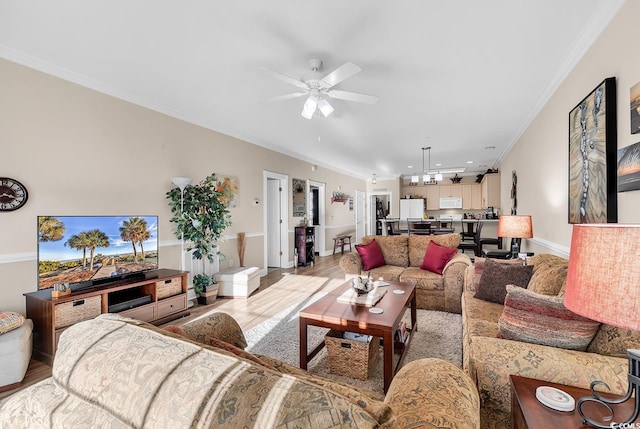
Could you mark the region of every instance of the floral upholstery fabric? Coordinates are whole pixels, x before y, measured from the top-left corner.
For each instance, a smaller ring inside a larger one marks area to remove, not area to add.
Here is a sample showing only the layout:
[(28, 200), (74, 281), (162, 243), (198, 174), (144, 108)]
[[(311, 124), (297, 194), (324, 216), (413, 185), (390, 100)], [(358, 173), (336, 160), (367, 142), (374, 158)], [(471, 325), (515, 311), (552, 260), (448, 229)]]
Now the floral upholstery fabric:
[(409, 266), (415, 267), (419, 267), (422, 265), (428, 246), (431, 241), (441, 246), (448, 248), (457, 248), (461, 238), (459, 234), (455, 234), (432, 235), (411, 235), (408, 237), (409, 261)]
[(405, 236), (365, 236), (362, 240), (362, 244), (367, 244), (375, 239), (378, 244), (379, 245), (385, 260), (385, 264), (404, 267), (408, 266), (408, 238)]
[(627, 349), (640, 349), (640, 332), (628, 330), (602, 323), (599, 329), (590, 345), (588, 346), (587, 351), (608, 356), (623, 357), (627, 357)]
[(331, 427), (377, 427), (379, 423), (367, 412), (344, 397), (292, 377), (250, 363), (242, 359), (199, 346), (192, 342), (182, 341), (140, 322), (119, 319), (112, 315), (104, 315), (92, 320), (76, 324), (65, 331), (61, 338), (52, 370), (56, 391), (50, 393), (51, 398), (40, 398), (27, 388), (1, 404), (0, 417), (3, 427), (44, 427), (43, 422), (53, 421), (52, 427), (223, 427), (227, 428), (256, 427), (291, 427), (308, 428)]
[(369, 236), (363, 237), (363, 243), (367, 243), (374, 239), (378, 242), (385, 258), (386, 265), (372, 269), (368, 272), (363, 271), (362, 261), (356, 250), (342, 255), (339, 263), (347, 279), (356, 276), (366, 276), (370, 273), (372, 278), (390, 281), (400, 281), (415, 285), (417, 304), (418, 308), (456, 313), (461, 313), (461, 299), (465, 270), (471, 263), (469, 256), (457, 252), (445, 266), (442, 275), (418, 268), (423, 262), (428, 245), (432, 241), (442, 246), (449, 247), (457, 247), (460, 241), (460, 234), (443, 234), (445, 235), (423, 236), (416, 235), (406, 236)]
[[(611, 357), (594, 351), (607, 349), (607, 339), (616, 339), (616, 333), (601, 328), (588, 349), (592, 353), (498, 338), (498, 323), (503, 311), (503, 305), (482, 301), (473, 297), (482, 271), (483, 258), (476, 258), (475, 266), (466, 269), (462, 305), (463, 339), (463, 370), (476, 382), (481, 404), (481, 428), (486, 429), (499, 429), (510, 428), (511, 421), (510, 374), (589, 389), (591, 381), (601, 380), (610, 385), (612, 393), (621, 394), (626, 393), (628, 364), (626, 357)], [(567, 265), (567, 260), (551, 255), (537, 255), (528, 260), (535, 268), (527, 290), (531, 290), (533, 281), (539, 283), (533, 287), (542, 295), (555, 291), (558, 297), (562, 296), (563, 286), (566, 282), (563, 267)], [(602, 344), (594, 345), (599, 338)]]
[(185, 325), (181, 326), (185, 336), (196, 342), (204, 344), (209, 344), (211, 339), (214, 338), (225, 342), (244, 350), (247, 345), (244, 335), (241, 328), (233, 317), (225, 313), (220, 312), (216, 312), (207, 317), (198, 319)]
[[(205, 344), (215, 348), (224, 350), (237, 356), (251, 361), (269, 369), (275, 369), (254, 355), (230, 343), (221, 340), (213, 336), (209, 338)], [(181, 327), (174, 325), (170, 325), (163, 328), (165, 330), (176, 334), (180, 336), (189, 338)], [(207, 317), (216, 318), (219, 313), (214, 313)], [(189, 331), (193, 333), (193, 329)], [(193, 337), (192, 340), (197, 341)], [(197, 338), (200, 335), (196, 335)]]
[(60, 340), (51, 377), (0, 401), (0, 428), (92, 428), (96, 427), (123, 428), (176, 427), (275, 428), (408, 428), (424, 427), (479, 428), (478, 397), (473, 383), (460, 368), (439, 359), (425, 359), (412, 362), (396, 376), (385, 399), (379, 395), (316, 376), (264, 356), (255, 356), (250, 360), (243, 358), (245, 352), (212, 336), (213, 320), (225, 322), (225, 315), (198, 325), (207, 332), (190, 333), (196, 338), (208, 338), (212, 344), (225, 344), (224, 349), (203, 345), (180, 335), (185, 332), (177, 326), (165, 331), (142, 322), (106, 313), (93, 320), (78, 323), (65, 331)]
[[(476, 388), (471, 380), (462, 374), (457, 367), (449, 362), (437, 359), (423, 359), (406, 364), (394, 378), (386, 395), (385, 402), (392, 405), (394, 411), (395, 421), (382, 426), (386, 428), (421, 428), (438, 429), (442, 428), (457, 429), (477, 429), (481, 426), (478, 418), (479, 400)], [(440, 410), (449, 410), (445, 414)]]
[(256, 355), (257, 358), (271, 366), (283, 374), (289, 374), (346, 397), (353, 403), (358, 404), (380, 422), (388, 422), (393, 421), (392, 416), (392, 408), (383, 402), (384, 396), (378, 393), (369, 391), (352, 386), (346, 386), (333, 380), (317, 375), (312, 375), (301, 369), (282, 362), (264, 355)]
[[(370, 270), (371, 278), (378, 280), (393, 281), (400, 281), (400, 275), (404, 272), (405, 268), (397, 266), (389, 265), (383, 265), (385, 266), (375, 268)], [(370, 272), (363, 272), (362, 275), (366, 277)]]
[(534, 270), (528, 288), (529, 290), (543, 295), (558, 296), (559, 292), (566, 287), (566, 279), (568, 268), (568, 260), (554, 255), (546, 254), (532, 256), (527, 263), (534, 266)]
[(501, 429), (510, 427), (511, 404), (509, 375), (513, 374), (546, 381), (584, 388), (589, 388), (591, 381), (602, 380), (609, 384), (613, 393), (622, 395), (627, 389), (627, 360), (588, 353), (501, 339), (484, 337), (477, 337), (472, 340), (469, 355), (469, 372), (475, 375), (481, 402), (481, 413), (482, 428)]

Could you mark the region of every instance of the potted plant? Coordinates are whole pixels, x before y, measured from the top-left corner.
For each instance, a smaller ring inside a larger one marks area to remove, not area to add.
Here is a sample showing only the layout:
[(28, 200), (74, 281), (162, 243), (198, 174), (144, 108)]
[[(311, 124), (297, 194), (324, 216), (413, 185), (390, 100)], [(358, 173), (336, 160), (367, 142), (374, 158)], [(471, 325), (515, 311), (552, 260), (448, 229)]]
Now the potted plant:
[(204, 274), (198, 274), (193, 277), (193, 281), (194, 291), (198, 298), (198, 303), (206, 305), (210, 304), (214, 302), (217, 296), (218, 286), (215, 280), (211, 276)]
[[(220, 182), (214, 172), (197, 184), (185, 187), (182, 195), (179, 187), (175, 187), (166, 193), (173, 216), (170, 221), (176, 224), (175, 233), (178, 238), (184, 239), (187, 245), (186, 250), (191, 251), (194, 259), (202, 260), (202, 273), (205, 273), (205, 258), (213, 263), (215, 255), (225, 256), (217, 250), (217, 243), (225, 229), (231, 225), (229, 205), (232, 200), (234, 188), (229, 178)], [(194, 275), (194, 292), (196, 280)], [(212, 281), (211, 277), (207, 276)]]

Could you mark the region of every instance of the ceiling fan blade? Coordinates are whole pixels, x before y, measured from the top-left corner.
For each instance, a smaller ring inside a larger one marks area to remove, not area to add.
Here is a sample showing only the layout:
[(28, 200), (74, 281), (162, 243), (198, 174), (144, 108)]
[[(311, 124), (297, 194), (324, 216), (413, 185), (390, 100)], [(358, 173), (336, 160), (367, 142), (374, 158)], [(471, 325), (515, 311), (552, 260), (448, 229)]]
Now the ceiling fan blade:
[(296, 86), (303, 89), (308, 89), (307, 84), (297, 79), (282, 73), (265, 67), (259, 68), (274, 77)]
[(336, 90), (331, 90), (326, 92), (327, 95), (332, 98), (346, 100), (351, 101), (368, 104), (373, 104), (377, 102), (378, 98), (379, 97), (370, 95), (352, 92), (348, 91)]
[(308, 92), (301, 92), (299, 93), (292, 93), (279, 96), (267, 100), (267, 102), (275, 102), (280, 101), (287, 100), (304, 96), (308, 94)]
[(356, 74), (361, 71), (360, 67), (351, 62), (347, 62), (330, 73), (325, 76), (320, 82), (321, 87), (327, 89), (332, 87), (346, 79)]

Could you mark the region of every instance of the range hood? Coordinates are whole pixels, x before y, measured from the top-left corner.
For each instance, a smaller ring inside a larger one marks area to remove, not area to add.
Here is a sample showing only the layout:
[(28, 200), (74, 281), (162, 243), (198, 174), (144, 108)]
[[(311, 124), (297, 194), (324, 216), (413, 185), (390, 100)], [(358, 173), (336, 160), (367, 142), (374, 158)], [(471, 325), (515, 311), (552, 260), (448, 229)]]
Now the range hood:
[(440, 209), (461, 209), (462, 207), (462, 197), (441, 197), (440, 200), (440, 206), (439, 204)]

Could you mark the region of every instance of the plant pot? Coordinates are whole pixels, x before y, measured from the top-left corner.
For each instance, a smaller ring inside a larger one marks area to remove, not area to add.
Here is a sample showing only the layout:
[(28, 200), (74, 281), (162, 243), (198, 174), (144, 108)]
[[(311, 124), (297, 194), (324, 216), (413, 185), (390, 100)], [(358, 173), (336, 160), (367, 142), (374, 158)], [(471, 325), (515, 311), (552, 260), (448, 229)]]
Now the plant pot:
[(199, 295), (197, 299), (199, 304), (204, 305), (209, 305), (215, 302), (217, 297), (218, 289), (219, 284), (212, 284), (205, 287), (204, 291)]

